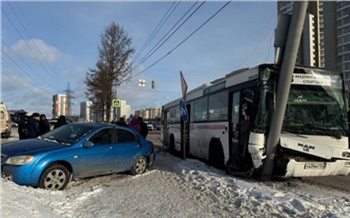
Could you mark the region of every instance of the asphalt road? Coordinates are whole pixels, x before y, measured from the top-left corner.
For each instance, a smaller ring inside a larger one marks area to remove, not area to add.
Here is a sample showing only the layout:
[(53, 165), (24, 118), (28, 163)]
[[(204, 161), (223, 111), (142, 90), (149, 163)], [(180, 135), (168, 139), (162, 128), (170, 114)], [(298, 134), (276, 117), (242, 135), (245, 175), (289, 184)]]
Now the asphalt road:
[[(330, 177), (306, 177), (299, 179), (298, 180), (303, 183), (311, 184), (317, 186), (321, 188), (334, 188), (341, 191), (345, 191), (349, 193), (350, 193), (350, 176), (334, 176)], [(166, 149), (162, 144), (160, 141), (160, 132), (158, 131), (149, 131), (149, 133), (147, 137), (147, 139), (153, 142), (157, 149), (163, 150), (167, 150)], [(17, 128), (13, 128), (12, 131), (11, 137), (7, 139), (1, 139), (1, 143), (6, 143), (6, 142), (18, 140), (18, 137)], [(293, 180), (295, 179), (290, 179)]]

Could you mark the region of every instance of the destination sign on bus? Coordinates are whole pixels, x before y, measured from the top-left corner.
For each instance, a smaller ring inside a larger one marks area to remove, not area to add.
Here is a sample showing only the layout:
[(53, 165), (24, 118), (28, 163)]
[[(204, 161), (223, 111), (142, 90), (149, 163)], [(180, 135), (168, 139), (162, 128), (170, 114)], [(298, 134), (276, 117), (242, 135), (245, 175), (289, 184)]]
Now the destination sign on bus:
[(331, 77), (327, 75), (323, 75), (305, 74), (293, 74), (292, 83), (292, 84), (307, 85), (316, 85), (327, 86), (331, 86)]

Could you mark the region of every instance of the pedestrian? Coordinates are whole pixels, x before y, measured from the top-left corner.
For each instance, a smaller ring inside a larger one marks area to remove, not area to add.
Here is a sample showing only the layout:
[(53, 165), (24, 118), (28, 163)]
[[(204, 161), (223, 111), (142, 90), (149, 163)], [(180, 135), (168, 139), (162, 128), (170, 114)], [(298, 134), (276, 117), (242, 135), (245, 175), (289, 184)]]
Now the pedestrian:
[(54, 129), (55, 129), (66, 124), (67, 124), (65, 116), (62, 115), (60, 116), (59, 117), (56, 124), (55, 123)]
[(19, 138), (20, 140), (27, 139), (28, 137), (28, 120), (29, 118), (26, 114), (20, 121), (18, 125), (18, 130)]
[(40, 129), (39, 128), (39, 115), (40, 117), (39, 113), (36, 113), (36, 112), (32, 114), (33, 115), (29, 117), (28, 122), (28, 138), (37, 138), (35, 137), (39, 136)]
[(142, 117), (138, 117), (138, 122), (140, 126), (140, 133), (145, 139), (148, 133), (148, 128), (146, 123), (144, 123)]
[(45, 114), (41, 114), (40, 117), (39, 124), (39, 128), (40, 130), (39, 135), (45, 134), (45, 133), (50, 131), (50, 125), (47, 119), (46, 120), (46, 116)]
[(129, 118), (127, 120), (127, 124), (129, 125), (131, 123), (134, 116), (131, 114), (130, 114)]
[(139, 133), (141, 132), (141, 129), (136, 117), (134, 117), (130, 120), (132, 121), (128, 124), (128, 127), (134, 130)]
[(124, 117), (120, 117), (118, 121), (117, 120), (115, 124), (122, 126), (128, 127), (127, 126), (127, 125)]

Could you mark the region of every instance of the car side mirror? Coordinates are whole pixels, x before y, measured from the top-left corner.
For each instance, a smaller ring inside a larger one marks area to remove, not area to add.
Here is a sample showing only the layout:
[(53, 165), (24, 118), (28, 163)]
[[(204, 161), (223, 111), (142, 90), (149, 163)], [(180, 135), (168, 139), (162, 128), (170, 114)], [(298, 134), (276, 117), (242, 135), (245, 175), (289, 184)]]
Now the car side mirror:
[(94, 143), (90, 141), (87, 141), (83, 143), (83, 145), (86, 149), (87, 148), (94, 146)]

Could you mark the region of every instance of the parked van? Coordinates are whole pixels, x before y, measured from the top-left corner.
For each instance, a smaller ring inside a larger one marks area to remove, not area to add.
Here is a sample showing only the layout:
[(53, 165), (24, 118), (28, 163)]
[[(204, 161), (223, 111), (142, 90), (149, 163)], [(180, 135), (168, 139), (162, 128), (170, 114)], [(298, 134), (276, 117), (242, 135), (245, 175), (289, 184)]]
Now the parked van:
[(1, 138), (9, 138), (11, 134), (11, 121), (10, 116), (6, 107), (5, 104), (4, 105), (1, 101), (0, 106), (0, 124)]

